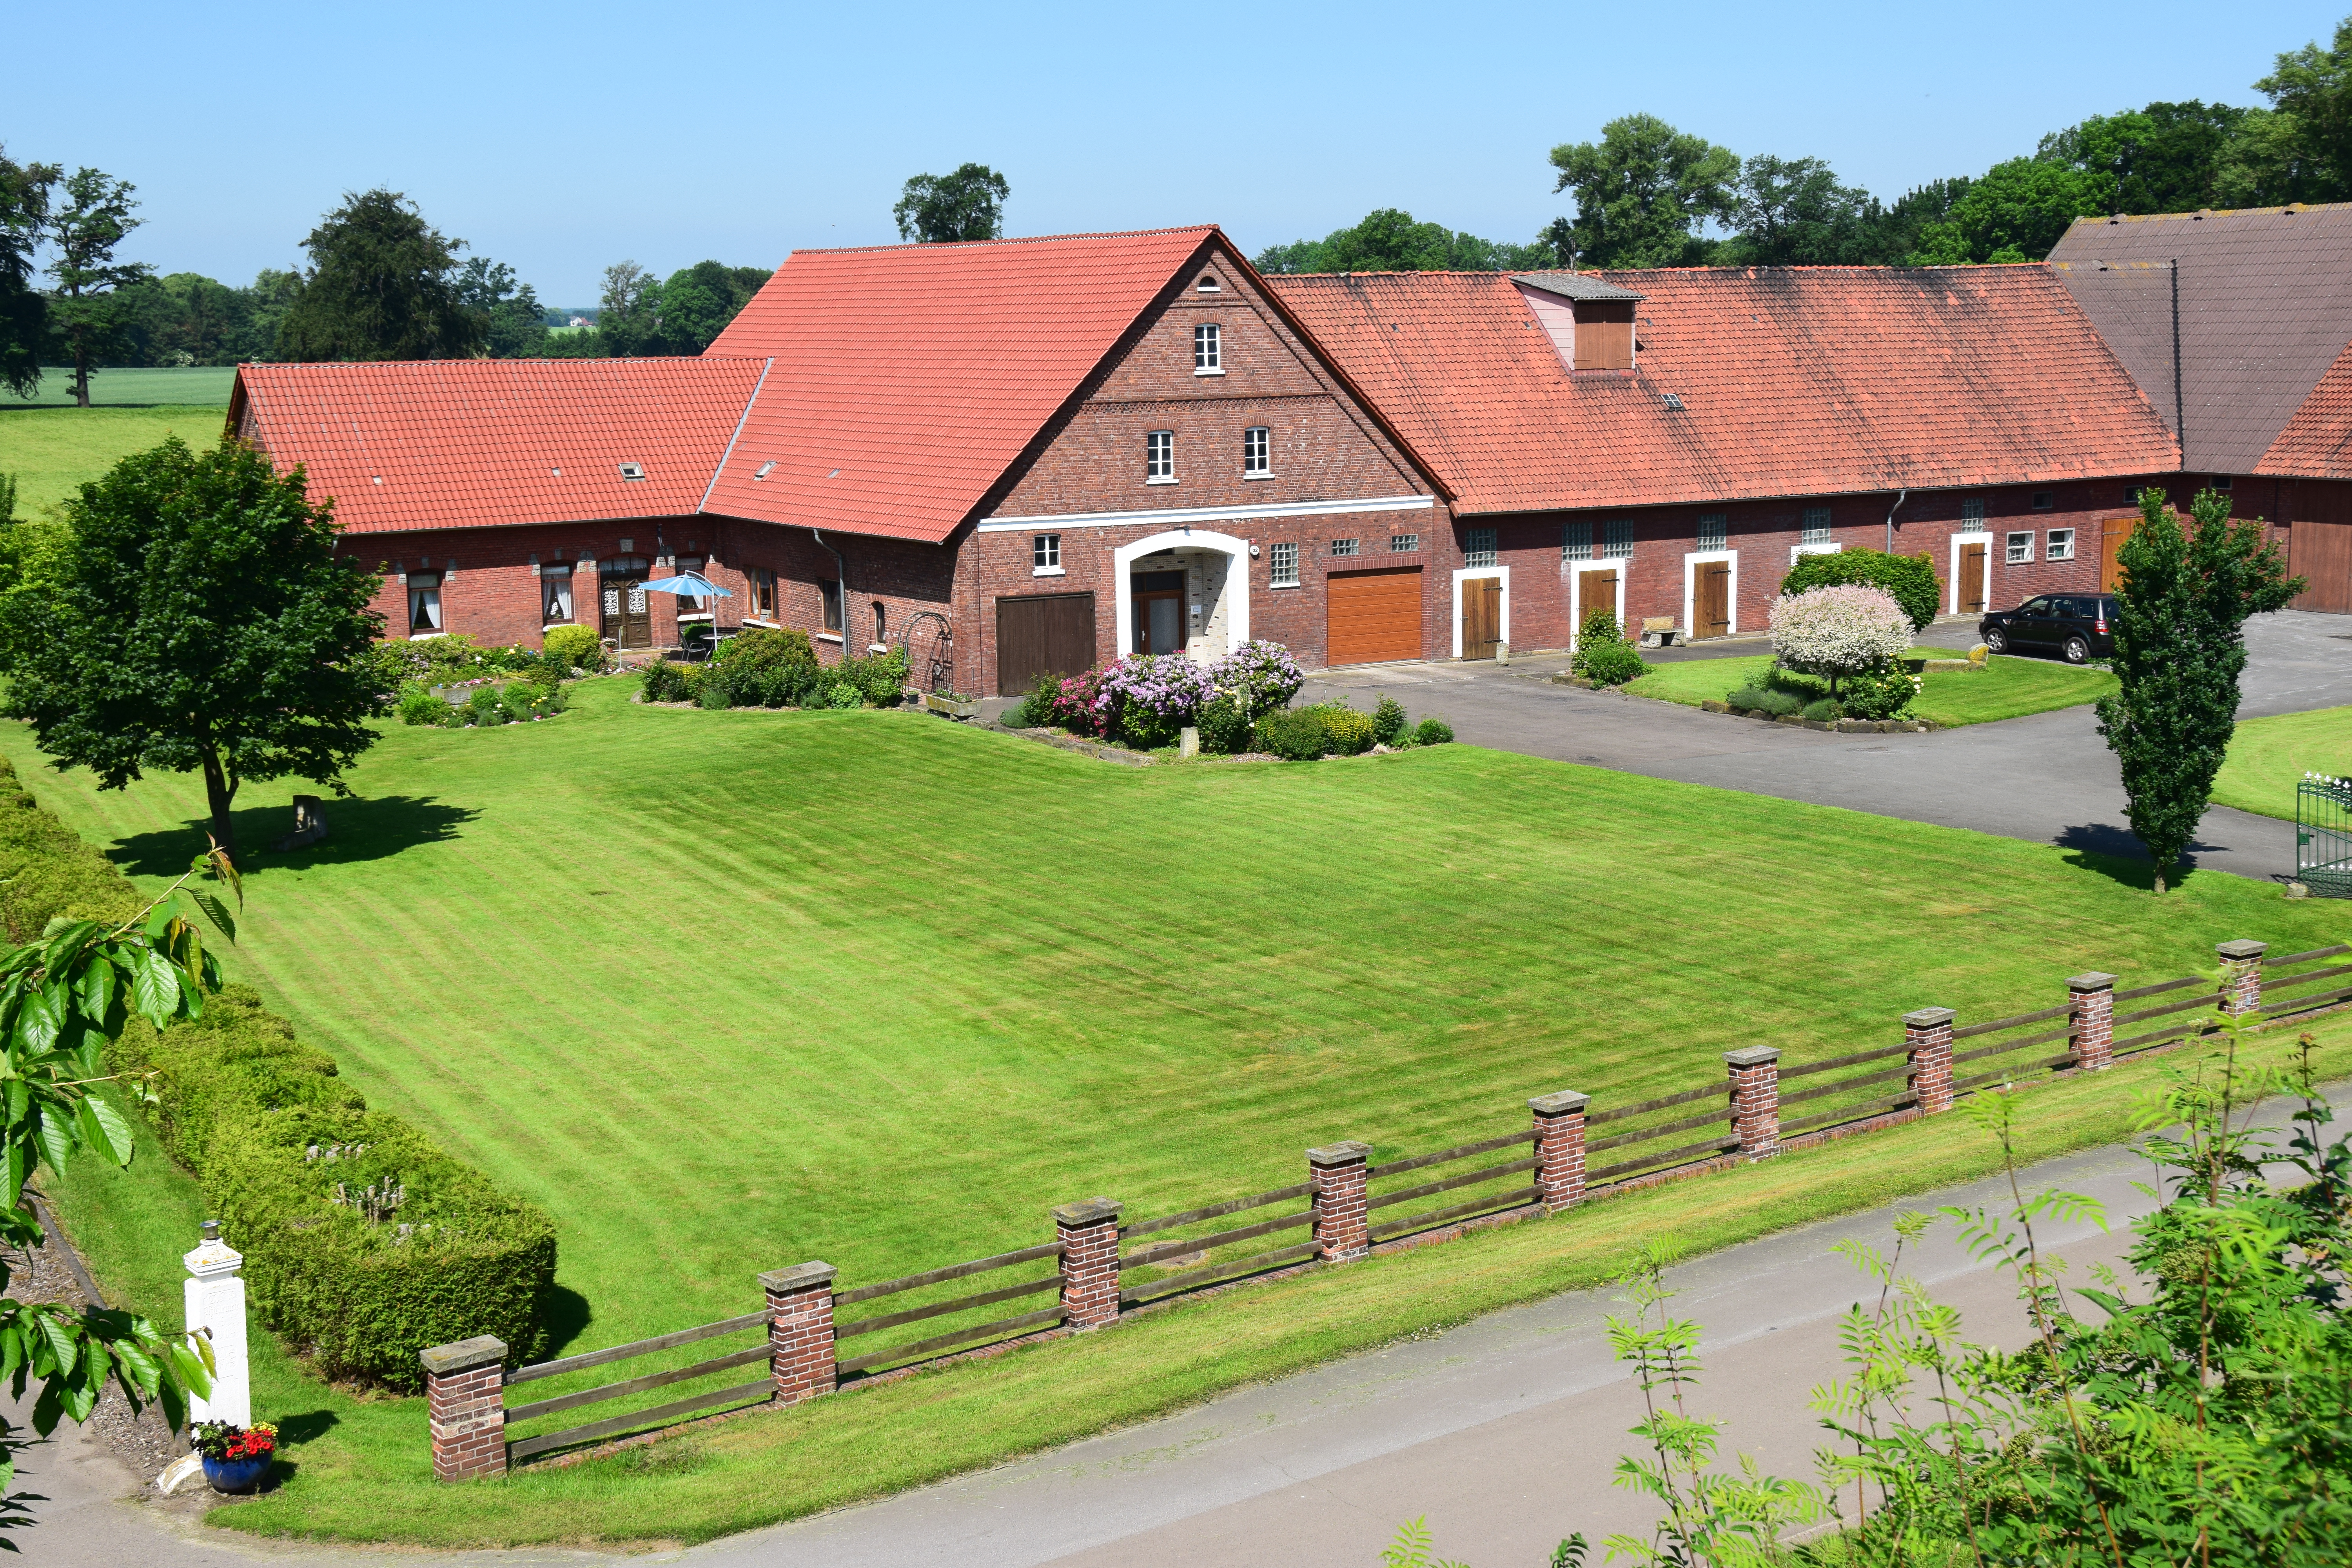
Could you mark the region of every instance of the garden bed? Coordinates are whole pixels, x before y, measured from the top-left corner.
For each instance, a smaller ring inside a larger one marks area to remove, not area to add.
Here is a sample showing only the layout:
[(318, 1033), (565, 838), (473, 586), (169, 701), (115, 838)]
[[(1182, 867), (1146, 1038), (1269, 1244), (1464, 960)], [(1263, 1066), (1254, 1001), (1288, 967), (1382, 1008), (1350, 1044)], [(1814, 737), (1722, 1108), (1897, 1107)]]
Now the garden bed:
[[(2085, 704), (2116, 690), (2116, 678), (2108, 671), (2066, 665), (2059, 661), (2000, 656), (1989, 658), (1983, 671), (1936, 666), (1960, 662), (1943, 658), (1949, 649), (1913, 648), (1910, 657), (1927, 659), (1921, 693), (1910, 708), (1914, 716), (1942, 729), (1958, 727)], [(1768, 656), (1696, 660), (1651, 667), (1643, 676), (1622, 688), (1629, 695), (1699, 708), (1711, 701), (1719, 705), (1731, 690), (1762, 679), (1773, 662)]]

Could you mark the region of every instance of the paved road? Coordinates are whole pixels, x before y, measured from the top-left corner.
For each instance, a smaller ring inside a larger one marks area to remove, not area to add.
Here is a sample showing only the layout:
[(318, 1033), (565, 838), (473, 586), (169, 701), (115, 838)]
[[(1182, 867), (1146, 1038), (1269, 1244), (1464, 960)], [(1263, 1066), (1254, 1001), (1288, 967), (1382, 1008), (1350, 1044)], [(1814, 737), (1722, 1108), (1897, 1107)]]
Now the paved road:
[[(1604, 1341), (1613, 1291), (1579, 1291), (1234, 1394), (1192, 1411), (950, 1482), (665, 1557), (709, 1568), (1223, 1568), (1264, 1563), (1291, 1568), (1368, 1568), (1401, 1521), (1426, 1513), (1445, 1552), (1488, 1568), (1539, 1563), (1564, 1534), (1643, 1529), (1654, 1515), (1609, 1479), (1638, 1411), (1634, 1393)], [(2003, 1202), (2007, 1184), (1996, 1178), (1748, 1243), (1675, 1268), (1676, 1310), (1706, 1325), (1703, 1412), (1729, 1418), (1726, 1453), (1748, 1452), (1780, 1474), (1809, 1480), (1819, 1430), (1801, 1403), (1805, 1389), (1838, 1372), (1837, 1316), (1865, 1292), (1834, 1247), (1848, 1237), (1887, 1246), (1899, 1210)], [(260, 1542), (163, 1520), (119, 1500), (136, 1485), (106, 1453), (68, 1437), (25, 1466), (28, 1485), (47, 1494), (32, 1560), (66, 1568), (109, 1568), (126, 1563), (213, 1568), (262, 1562), (310, 1568), (416, 1561), (416, 1553), (352, 1552)], [(2057, 1185), (2100, 1198), (2116, 1235), (2083, 1225), (2041, 1228), (2075, 1278), (2122, 1255), (2126, 1220), (2147, 1210), (2144, 1163), (2120, 1146), (2049, 1162), (2027, 1173), (2027, 1190)], [(1956, 1248), (1941, 1226), (1908, 1268), (1963, 1312), (1972, 1339), (2014, 1344), (2022, 1331), (2011, 1288)], [(516, 1564), (608, 1561), (586, 1552), (430, 1554), (453, 1563)], [(2352, 1107), (2352, 1086), (2336, 1087), (2335, 1103)]]
[[(1307, 692), (1345, 692), (1361, 707), (1389, 692), (1414, 712), (1444, 715), (1465, 742), (1531, 754), (1949, 826), (2137, 859), (2146, 858), (2126, 820), (2119, 773), (2087, 706), (1921, 736), (1838, 736), (1710, 714), (1660, 702), (1552, 685), (1564, 657), (1517, 658), (1512, 665), (1428, 663), (1345, 669), (1312, 677)], [(2241, 715), (2247, 718), (2352, 703), (2352, 617), (2284, 611), (2251, 622)], [(2293, 870), (2292, 825), (2218, 806), (2208, 811), (2189, 856), (2191, 865), (2263, 879)], [(1943, 623), (1921, 639), (1930, 645), (1962, 647), (1975, 639), (1972, 623)], [(1759, 638), (1694, 647), (1681, 658), (1711, 658), (1766, 651)]]

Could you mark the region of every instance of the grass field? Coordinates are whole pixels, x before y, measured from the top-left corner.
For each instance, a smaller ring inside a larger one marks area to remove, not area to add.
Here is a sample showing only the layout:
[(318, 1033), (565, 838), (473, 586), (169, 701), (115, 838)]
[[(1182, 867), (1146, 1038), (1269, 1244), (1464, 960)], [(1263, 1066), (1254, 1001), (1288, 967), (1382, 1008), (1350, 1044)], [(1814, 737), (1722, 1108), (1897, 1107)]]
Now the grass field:
[[(1912, 710), (1936, 724), (1952, 727), (2011, 718), (2093, 701), (2116, 689), (2116, 678), (2106, 671), (2069, 666), (2058, 661), (2004, 656), (1990, 658), (1985, 672), (1928, 670)], [(1695, 706), (1705, 700), (1720, 700), (1729, 691), (1760, 677), (1771, 667), (1769, 656), (1740, 658), (1702, 659), (1659, 665), (1623, 689), (1631, 694)], [(1913, 657), (1950, 659), (1954, 653), (1948, 648), (1914, 648)], [(1826, 696), (1827, 681), (1819, 682)]]
[[(154, 367), (111, 368), (93, 372), (89, 382), (93, 406), (202, 405), (225, 408), (228, 404), (236, 373), (235, 366)], [(0, 387), (0, 409), (15, 406), (74, 406), (70, 368), (45, 368), (39, 383), (30, 396), (22, 398)]]
[(37, 516), (44, 508), (75, 494), (81, 483), (97, 479), (124, 456), (153, 447), (173, 433), (198, 449), (214, 446), (221, 436), (225, 415), (219, 406), (188, 405), (131, 407), (56, 408), (0, 405), (0, 472), (13, 473), (18, 480), (18, 515)]
[(2338, 777), (2352, 776), (2352, 707), (2339, 707), (2248, 721), (2238, 723), (2225, 763), (2215, 781), (2212, 800), (2238, 809), (2292, 821), (2294, 816), (2295, 784), (2307, 771)]

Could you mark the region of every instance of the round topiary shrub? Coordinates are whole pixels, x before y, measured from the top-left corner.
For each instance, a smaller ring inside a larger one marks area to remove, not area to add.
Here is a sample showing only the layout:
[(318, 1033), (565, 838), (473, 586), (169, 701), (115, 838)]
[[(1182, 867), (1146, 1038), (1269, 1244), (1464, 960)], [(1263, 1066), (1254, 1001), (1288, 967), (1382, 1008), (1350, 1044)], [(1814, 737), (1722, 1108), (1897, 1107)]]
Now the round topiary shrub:
[(1449, 725), (1440, 719), (1430, 717), (1423, 720), (1417, 728), (1415, 737), (1418, 743), (1424, 746), (1451, 742), (1455, 738)]
[(567, 625), (551, 628), (543, 635), (543, 647), (546, 652), (558, 656), (566, 668), (576, 668), (593, 673), (607, 668), (609, 657), (596, 630), (587, 626)]
[(1818, 587), (1775, 600), (1770, 612), (1771, 638), (1777, 661), (1786, 668), (1831, 678), (1833, 696), (1840, 679), (1873, 669), (1900, 658), (1909, 647), (1910, 622), (1893, 597), (1879, 588), (1853, 585)]
[(1846, 549), (1834, 552), (1801, 555), (1781, 582), (1780, 596), (1791, 596), (1817, 587), (1844, 584), (1864, 584), (1884, 590), (1895, 599), (1914, 630), (1925, 628), (1936, 616), (1940, 602), (1940, 591), (1929, 554), (1900, 556), (1866, 549)]
[(1318, 761), (1326, 752), (1328, 742), (1322, 716), (1313, 709), (1277, 709), (1258, 719), (1255, 732), (1255, 748), (1288, 761)]

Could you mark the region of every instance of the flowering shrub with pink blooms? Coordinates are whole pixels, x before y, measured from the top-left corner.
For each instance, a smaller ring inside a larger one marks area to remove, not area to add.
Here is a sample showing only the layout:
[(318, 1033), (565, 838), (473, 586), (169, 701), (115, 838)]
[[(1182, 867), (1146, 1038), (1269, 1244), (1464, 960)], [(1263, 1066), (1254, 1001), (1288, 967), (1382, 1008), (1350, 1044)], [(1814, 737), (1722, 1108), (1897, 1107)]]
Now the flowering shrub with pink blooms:
[(1099, 700), (1107, 671), (1098, 665), (1083, 673), (1054, 683), (1049, 692), (1041, 682), (1041, 692), (1048, 699), (1041, 710), (1034, 696), (1030, 700), (1028, 723), (1056, 726), (1084, 737), (1103, 734), (1103, 713)]
[(1198, 712), (1217, 692), (1211, 669), (1181, 654), (1131, 656), (1105, 669), (1096, 705), (1104, 721), (1101, 731), (1139, 749), (1149, 750), (1175, 743), (1182, 728), (1192, 723)]
[(1284, 708), (1303, 686), (1304, 676), (1286, 646), (1270, 641), (1252, 640), (1210, 668), (1213, 684), (1218, 690), (1232, 692), (1253, 721), (1270, 711)]
[(1078, 735), (1117, 740), (1147, 751), (1175, 743), (1181, 728), (1200, 723), (1202, 710), (1222, 695), (1239, 711), (1242, 739), (1255, 718), (1284, 708), (1303, 685), (1303, 674), (1286, 647), (1268, 641), (1251, 641), (1213, 664), (1202, 665), (1181, 654), (1132, 656), (1057, 681), (1047, 679), (1024, 701), (1024, 723), (1057, 726)]
[(1776, 599), (1770, 609), (1770, 634), (1777, 662), (1792, 670), (1837, 678), (1880, 668), (1901, 658), (1909, 647), (1912, 624), (1892, 595), (1880, 589), (1858, 584), (1819, 587)]

